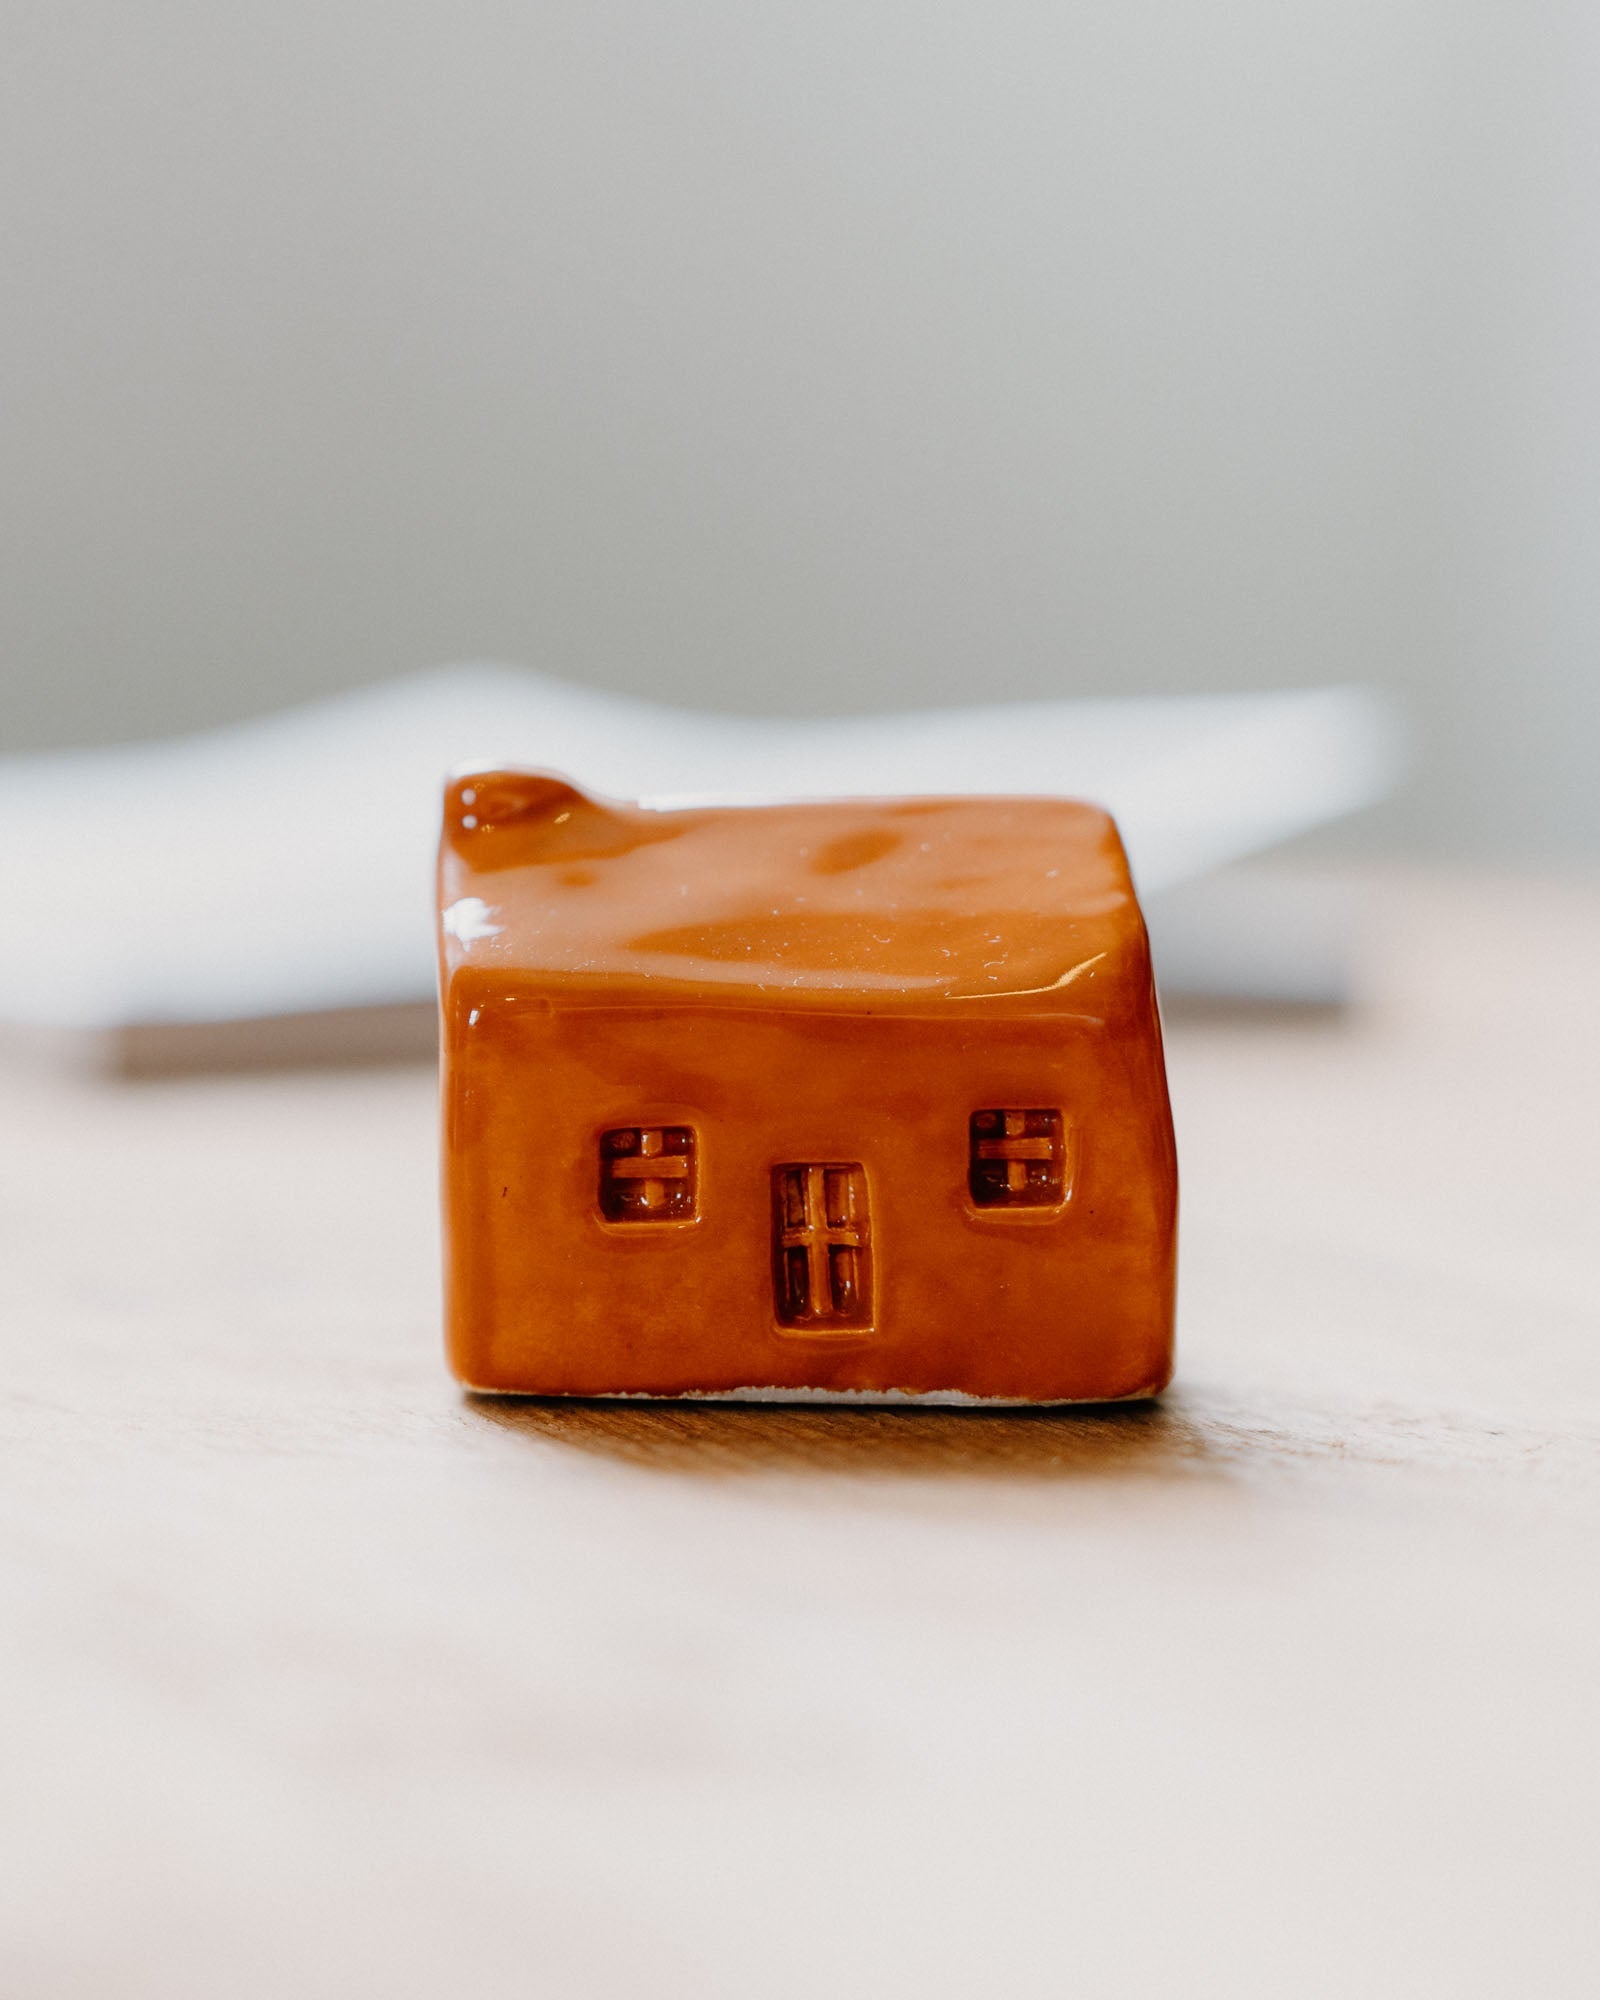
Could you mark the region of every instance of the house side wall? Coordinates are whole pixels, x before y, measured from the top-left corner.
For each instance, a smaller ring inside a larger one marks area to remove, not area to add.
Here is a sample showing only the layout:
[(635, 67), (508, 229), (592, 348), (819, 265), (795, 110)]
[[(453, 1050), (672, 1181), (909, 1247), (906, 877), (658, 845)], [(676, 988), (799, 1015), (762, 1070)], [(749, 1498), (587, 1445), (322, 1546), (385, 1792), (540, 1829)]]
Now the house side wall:
[[(477, 1386), (548, 1393), (672, 1392), (753, 1386), (964, 1391), (973, 1395), (1089, 1399), (1151, 1392), (1170, 1371), (1175, 1209), (1171, 1132), (1153, 1003), (1136, 991), (1111, 1025), (1065, 1016), (1000, 1020), (973, 1010), (950, 1022), (679, 1007), (480, 1008), (472, 1030), (449, 1036), (446, 1086), (449, 1339), (456, 1372)], [(860, 1162), (869, 1188), (873, 1321), (866, 1334), (800, 1334), (777, 1326), (772, 1283), (771, 1174), (776, 1165)], [(1059, 1212), (976, 1211), (967, 1186), (970, 1114), (986, 1106), (1061, 1107), (1069, 1124), (1074, 1182)], [(698, 1217), (691, 1223), (605, 1223), (598, 1205), (599, 1135), (617, 1126), (690, 1125), (698, 1142)]]

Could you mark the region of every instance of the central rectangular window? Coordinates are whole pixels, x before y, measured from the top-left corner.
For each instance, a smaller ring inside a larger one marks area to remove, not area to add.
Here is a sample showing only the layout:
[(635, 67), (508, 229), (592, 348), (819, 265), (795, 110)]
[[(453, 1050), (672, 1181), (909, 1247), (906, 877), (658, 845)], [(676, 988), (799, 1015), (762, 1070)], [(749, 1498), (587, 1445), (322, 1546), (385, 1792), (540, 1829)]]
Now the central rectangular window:
[(796, 1163), (773, 1169), (773, 1259), (776, 1318), (781, 1326), (820, 1333), (866, 1328), (871, 1320), (871, 1251), (866, 1178), (861, 1164)]

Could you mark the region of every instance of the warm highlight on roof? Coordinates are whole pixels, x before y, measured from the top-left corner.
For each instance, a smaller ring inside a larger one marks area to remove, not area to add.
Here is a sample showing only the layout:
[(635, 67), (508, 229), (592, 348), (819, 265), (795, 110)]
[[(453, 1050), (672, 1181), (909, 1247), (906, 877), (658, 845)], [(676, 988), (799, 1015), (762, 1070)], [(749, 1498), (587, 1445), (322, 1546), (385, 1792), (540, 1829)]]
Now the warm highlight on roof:
[(663, 1002), (898, 1009), (966, 1015), (987, 1003), (1008, 1012), (1061, 1011), (1100, 1017), (1120, 969), (1144, 978), (1144, 937), (1122, 848), (1111, 818), (1095, 806), (1056, 798), (959, 797), (654, 810), (592, 798), (562, 779), (535, 771), (495, 770), (463, 774), (448, 787), (441, 863), (442, 951), (446, 980), (481, 972), (509, 998), (558, 988), (571, 998), (616, 998), (619, 987)]

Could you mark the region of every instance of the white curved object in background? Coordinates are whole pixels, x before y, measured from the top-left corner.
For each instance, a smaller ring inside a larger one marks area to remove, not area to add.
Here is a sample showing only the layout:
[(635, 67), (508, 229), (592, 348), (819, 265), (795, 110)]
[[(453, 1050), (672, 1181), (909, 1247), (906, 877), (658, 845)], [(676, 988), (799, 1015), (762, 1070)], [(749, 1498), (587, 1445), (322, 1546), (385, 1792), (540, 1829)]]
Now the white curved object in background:
[(436, 670), (245, 724), (162, 743), (0, 759), (0, 1023), (102, 1031), (139, 1023), (206, 1023), (417, 1001), (432, 993), (431, 890), (441, 784), (451, 765), (482, 761), (547, 766), (602, 794), (657, 802), (973, 792), (1052, 793), (1091, 797), (1119, 817), (1141, 890), (1164, 908), (1185, 882), (1375, 800), (1396, 771), (1396, 726), (1381, 697), (1350, 688), (1258, 695), (1030, 703), (818, 720), (734, 718), (660, 706), (509, 667), (471, 666)]

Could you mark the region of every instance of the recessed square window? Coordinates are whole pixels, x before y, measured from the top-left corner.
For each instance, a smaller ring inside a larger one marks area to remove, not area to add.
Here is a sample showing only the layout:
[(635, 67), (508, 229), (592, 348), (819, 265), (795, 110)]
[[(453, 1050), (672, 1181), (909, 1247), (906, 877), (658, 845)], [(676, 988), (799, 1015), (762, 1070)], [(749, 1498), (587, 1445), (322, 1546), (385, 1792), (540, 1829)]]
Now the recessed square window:
[(969, 1191), (976, 1207), (994, 1209), (1018, 1209), (1056, 1206), (1065, 1200), (1067, 1187), (1065, 1130), (1062, 1111), (1052, 1108), (987, 1108), (972, 1113), (970, 1124)]
[(612, 1129), (602, 1134), (600, 1145), (600, 1206), (603, 1217), (610, 1222), (639, 1223), (691, 1219), (696, 1215), (697, 1187), (696, 1136), (690, 1127), (639, 1127)]

